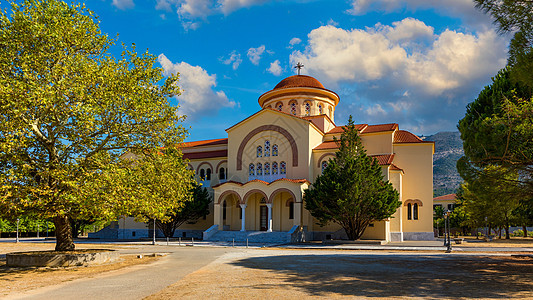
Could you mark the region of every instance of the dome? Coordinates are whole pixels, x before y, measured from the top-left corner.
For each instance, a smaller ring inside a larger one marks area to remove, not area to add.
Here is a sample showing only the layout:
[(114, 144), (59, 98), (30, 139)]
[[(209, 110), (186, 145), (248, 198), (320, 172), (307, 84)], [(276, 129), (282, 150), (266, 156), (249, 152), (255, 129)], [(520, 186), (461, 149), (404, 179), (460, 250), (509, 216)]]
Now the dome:
[(284, 88), (303, 87), (309, 87), (314, 88), (325, 89), (323, 85), (316, 79), (310, 76), (302, 75), (296, 75), (285, 78), (281, 81), (275, 86), (273, 90), (284, 89)]

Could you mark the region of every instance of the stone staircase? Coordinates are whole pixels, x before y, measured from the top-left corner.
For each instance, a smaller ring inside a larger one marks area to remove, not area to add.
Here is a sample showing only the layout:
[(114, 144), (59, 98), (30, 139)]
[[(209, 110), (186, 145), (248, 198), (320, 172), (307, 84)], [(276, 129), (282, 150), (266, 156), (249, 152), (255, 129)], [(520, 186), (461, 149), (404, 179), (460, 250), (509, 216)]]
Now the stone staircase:
[(291, 233), (287, 232), (277, 232), (255, 231), (218, 231), (206, 240), (211, 241), (219, 241), (232, 242), (233, 240), (236, 242), (245, 242), (248, 238), (248, 242), (253, 243), (278, 243), (283, 244), (291, 242)]

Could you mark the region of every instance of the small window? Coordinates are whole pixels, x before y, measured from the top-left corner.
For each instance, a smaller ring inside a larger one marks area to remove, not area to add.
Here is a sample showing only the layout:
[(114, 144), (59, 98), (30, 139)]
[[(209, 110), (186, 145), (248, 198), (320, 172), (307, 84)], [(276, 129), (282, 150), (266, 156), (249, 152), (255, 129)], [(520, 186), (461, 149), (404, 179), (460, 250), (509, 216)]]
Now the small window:
[(204, 181), (205, 179), (205, 169), (201, 169), (200, 172), (200, 177), (201, 181)]
[(267, 139), (267, 141), (265, 141), (264, 148), (264, 157), (269, 157), (270, 155), (270, 143)]
[(219, 174), (219, 179), (222, 180), (226, 179), (225, 169), (222, 167), (221, 169), (220, 167)]
[(321, 169), (322, 173), (323, 173), (325, 169), (326, 169), (328, 165), (328, 161), (323, 161), (321, 164)]
[(272, 175), (277, 175), (278, 173), (278, 164), (277, 162), (273, 162), (272, 165)]
[(135, 237), (136, 236), (136, 232), (134, 231), (132, 231), (132, 237)]
[(283, 105), (281, 102), (279, 103), (277, 103), (276, 108), (278, 111), (282, 111)]
[(410, 203), (408, 203), (407, 208), (408, 209), (407, 214), (407, 219), (410, 220), (412, 219), (412, 204)]
[(258, 163), (256, 169), (256, 175), (258, 176), (262, 176), (263, 172), (262, 165), (261, 163)]
[(294, 219), (294, 203), (292, 200), (289, 204), (289, 219)]
[(286, 174), (286, 164), (285, 162), (281, 162), (280, 165), (280, 174)]
[(320, 115), (323, 114), (323, 108), (322, 104), (319, 104), (318, 107), (319, 113)]
[(262, 197), (260, 201), (260, 204), (266, 204), (266, 200), (265, 197)]
[(414, 220), (418, 220), (418, 205), (416, 202), (413, 206), (413, 218)]
[(308, 102), (307, 101), (304, 105), (305, 113), (306, 116), (309, 116), (310, 114), (311, 108), (311, 104)]
[(296, 103), (294, 102), (290, 104), (291, 108), (291, 114), (296, 115)]
[(250, 176), (254, 176), (255, 174), (255, 167), (253, 163), (252, 162), (249, 166), (249, 174)]
[(332, 109), (330, 106), (329, 109), (329, 116), (331, 119), (333, 115), (332, 111)]
[(206, 177), (206, 178), (208, 181), (211, 180), (211, 170), (212, 169), (208, 168), (206, 174), (207, 172)]
[(226, 220), (227, 212), (227, 204), (225, 200), (224, 199), (223, 206), (223, 219)]
[(257, 157), (262, 157), (262, 148), (263, 147), (259, 146), (258, 145), (257, 149), (256, 153), (257, 151)]
[(266, 175), (270, 175), (270, 165), (269, 163), (265, 163), (264, 166), (264, 174)]
[(447, 207), (448, 210), (453, 211), (455, 207), (455, 204), (448, 204)]
[(272, 156), (278, 156), (278, 145), (276, 144), (275, 143), (272, 147)]

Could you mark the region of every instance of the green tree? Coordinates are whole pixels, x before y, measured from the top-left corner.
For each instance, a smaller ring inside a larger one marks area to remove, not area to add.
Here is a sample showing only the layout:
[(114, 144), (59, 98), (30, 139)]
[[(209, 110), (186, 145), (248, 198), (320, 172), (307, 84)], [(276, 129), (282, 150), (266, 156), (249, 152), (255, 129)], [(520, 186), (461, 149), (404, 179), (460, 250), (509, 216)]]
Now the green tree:
[(336, 223), (343, 227), (349, 239), (356, 240), (360, 238), (369, 224), (389, 218), (401, 204), (398, 192), (393, 188), (391, 183), (384, 181), (381, 168), (376, 160), (367, 156), (351, 116), (348, 123), (343, 129), (340, 140), (334, 139), (340, 147), (334, 159), (330, 160), (322, 175), (318, 176), (316, 180), (304, 193), (305, 208), (310, 211), (311, 215), (317, 219), (320, 225), (325, 225), (330, 222)]
[[(187, 131), (180, 125), (177, 109), (169, 104), (168, 97), (179, 94), (176, 74), (163, 81), (162, 69), (154, 66), (157, 58), (147, 53), (139, 55), (134, 50), (124, 49), (119, 60), (108, 53), (116, 42), (100, 31), (96, 16), (82, 5), (70, 5), (58, 0), (27, 0), (19, 4), (10, 1), (11, 9), (0, 12), (0, 209), (1, 215), (18, 215), (33, 214), (43, 219), (52, 218), (56, 229), (56, 250), (74, 250), (70, 220), (97, 217), (107, 220), (149, 208), (152, 216), (164, 216), (167, 210), (176, 207), (173, 198), (161, 198), (149, 195), (143, 185), (142, 172), (137, 172), (144, 163), (126, 167), (120, 156), (127, 151), (136, 153), (180, 143)], [(98, 188), (94, 183), (110, 179)]]
[(510, 46), (508, 64), (512, 69), (512, 78), (516, 81), (521, 82), (533, 88), (533, 1), (529, 0), (475, 0), (476, 7), (486, 13), (490, 14), (493, 18), (494, 22), (497, 26), (500, 33), (514, 33)]
[(156, 222), (157, 228), (161, 230), (166, 237), (173, 237), (176, 229), (186, 222), (192, 224), (196, 223), (199, 218), (209, 215), (209, 206), (212, 200), (207, 189), (196, 183), (190, 191), (192, 195), (192, 200), (190, 201), (184, 202), (184, 206), (176, 209), (167, 213), (168, 220), (164, 221), (157, 219)]

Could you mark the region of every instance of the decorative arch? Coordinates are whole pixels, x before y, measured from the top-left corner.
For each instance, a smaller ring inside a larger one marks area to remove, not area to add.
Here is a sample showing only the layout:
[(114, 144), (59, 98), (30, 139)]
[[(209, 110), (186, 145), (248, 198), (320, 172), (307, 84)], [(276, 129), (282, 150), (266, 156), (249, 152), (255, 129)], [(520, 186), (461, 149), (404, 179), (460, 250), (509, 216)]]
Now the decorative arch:
[(252, 137), (259, 133), (263, 131), (274, 131), (279, 133), (283, 135), (289, 142), (291, 147), (292, 153), (292, 166), (297, 168), (298, 164), (298, 149), (297, 144), (295, 140), (291, 134), (285, 129), (279, 126), (275, 125), (264, 125), (256, 128), (249, 133), (242, 141), (238, 149), (236, 165), (236, 169), (239, 171), (242, 170), (242, 158), (246, 144), (250, 141)]
[(243, 202), (241, 203), (245, 204), (250, 196), (255, 193), (259, 193), (259, 194), (263, 195), (263, 196), (267, 202), (268, 203), (272, 203), (269, 200), (269, 199), (266, 194), (262, 191), (258, 189), (255, 189), (248, 191), (243, 198)]
[(201, 162), (203, 163), (199, 164), (196, 170), (196, 173), (199, 174), (199, 169), (200, 171), (201, 166), (206, 165), (208, 165), (211, 169), (212, 171), (213, 169), (212, 165), (208, 162)]
[(217, 204), (221, 204), (224, 198), (231, 194), (236, 195), (237, 198), (239, 203), (243, 203), (242, 200), (242, 199), (238, 193), (232, 190), (228, 190), (228, 191), (223, 192), (219, 197), (217, 201)]
[(290, 205), (290, 203), (294, 203), (296, 201), (292, 198), (289, 198), (286, 202), (286, 207), (289, 207)]
[[(273, 203), (273, 201), (275, 197), (278, 193), (285, 192), (289, 193), (292, 197), (293, 201), (296, 202), (296, 198), (297, 199), (292, 191), (286, 188), (278, 188), (280, 189), (276, 189), (273, 193), (272, 191), (270, 198), (268, 200), (269, 203)], [(298, 202), (296, 203), (300, 203), (302, 202)]]
[(223, 160), (219, 162), (216, 167), (216, 172), (218, 175), (219, 171), (219, 167), (224, 163), (227, 163), (227, 160)]
[(403, 202), (405, 203), (402, 205), (407, 206), (409, 204), (418, 204), (418, 206), (423, 206), (423, 202), (421, 200), (417, 199), (409, 199)]
[(187, 169), (192, 170), (194, 171), (194, 167), (189, 163), (187, 165)]
[(329, 152), (327, 153), (326, 153), (319, 157), (317, 165), (318, 169), (319, 168), (321, 167), (321, 163), (323, 159), (327, 156), (332, 155), (330, 156), (335, 156), (335, 153)]

